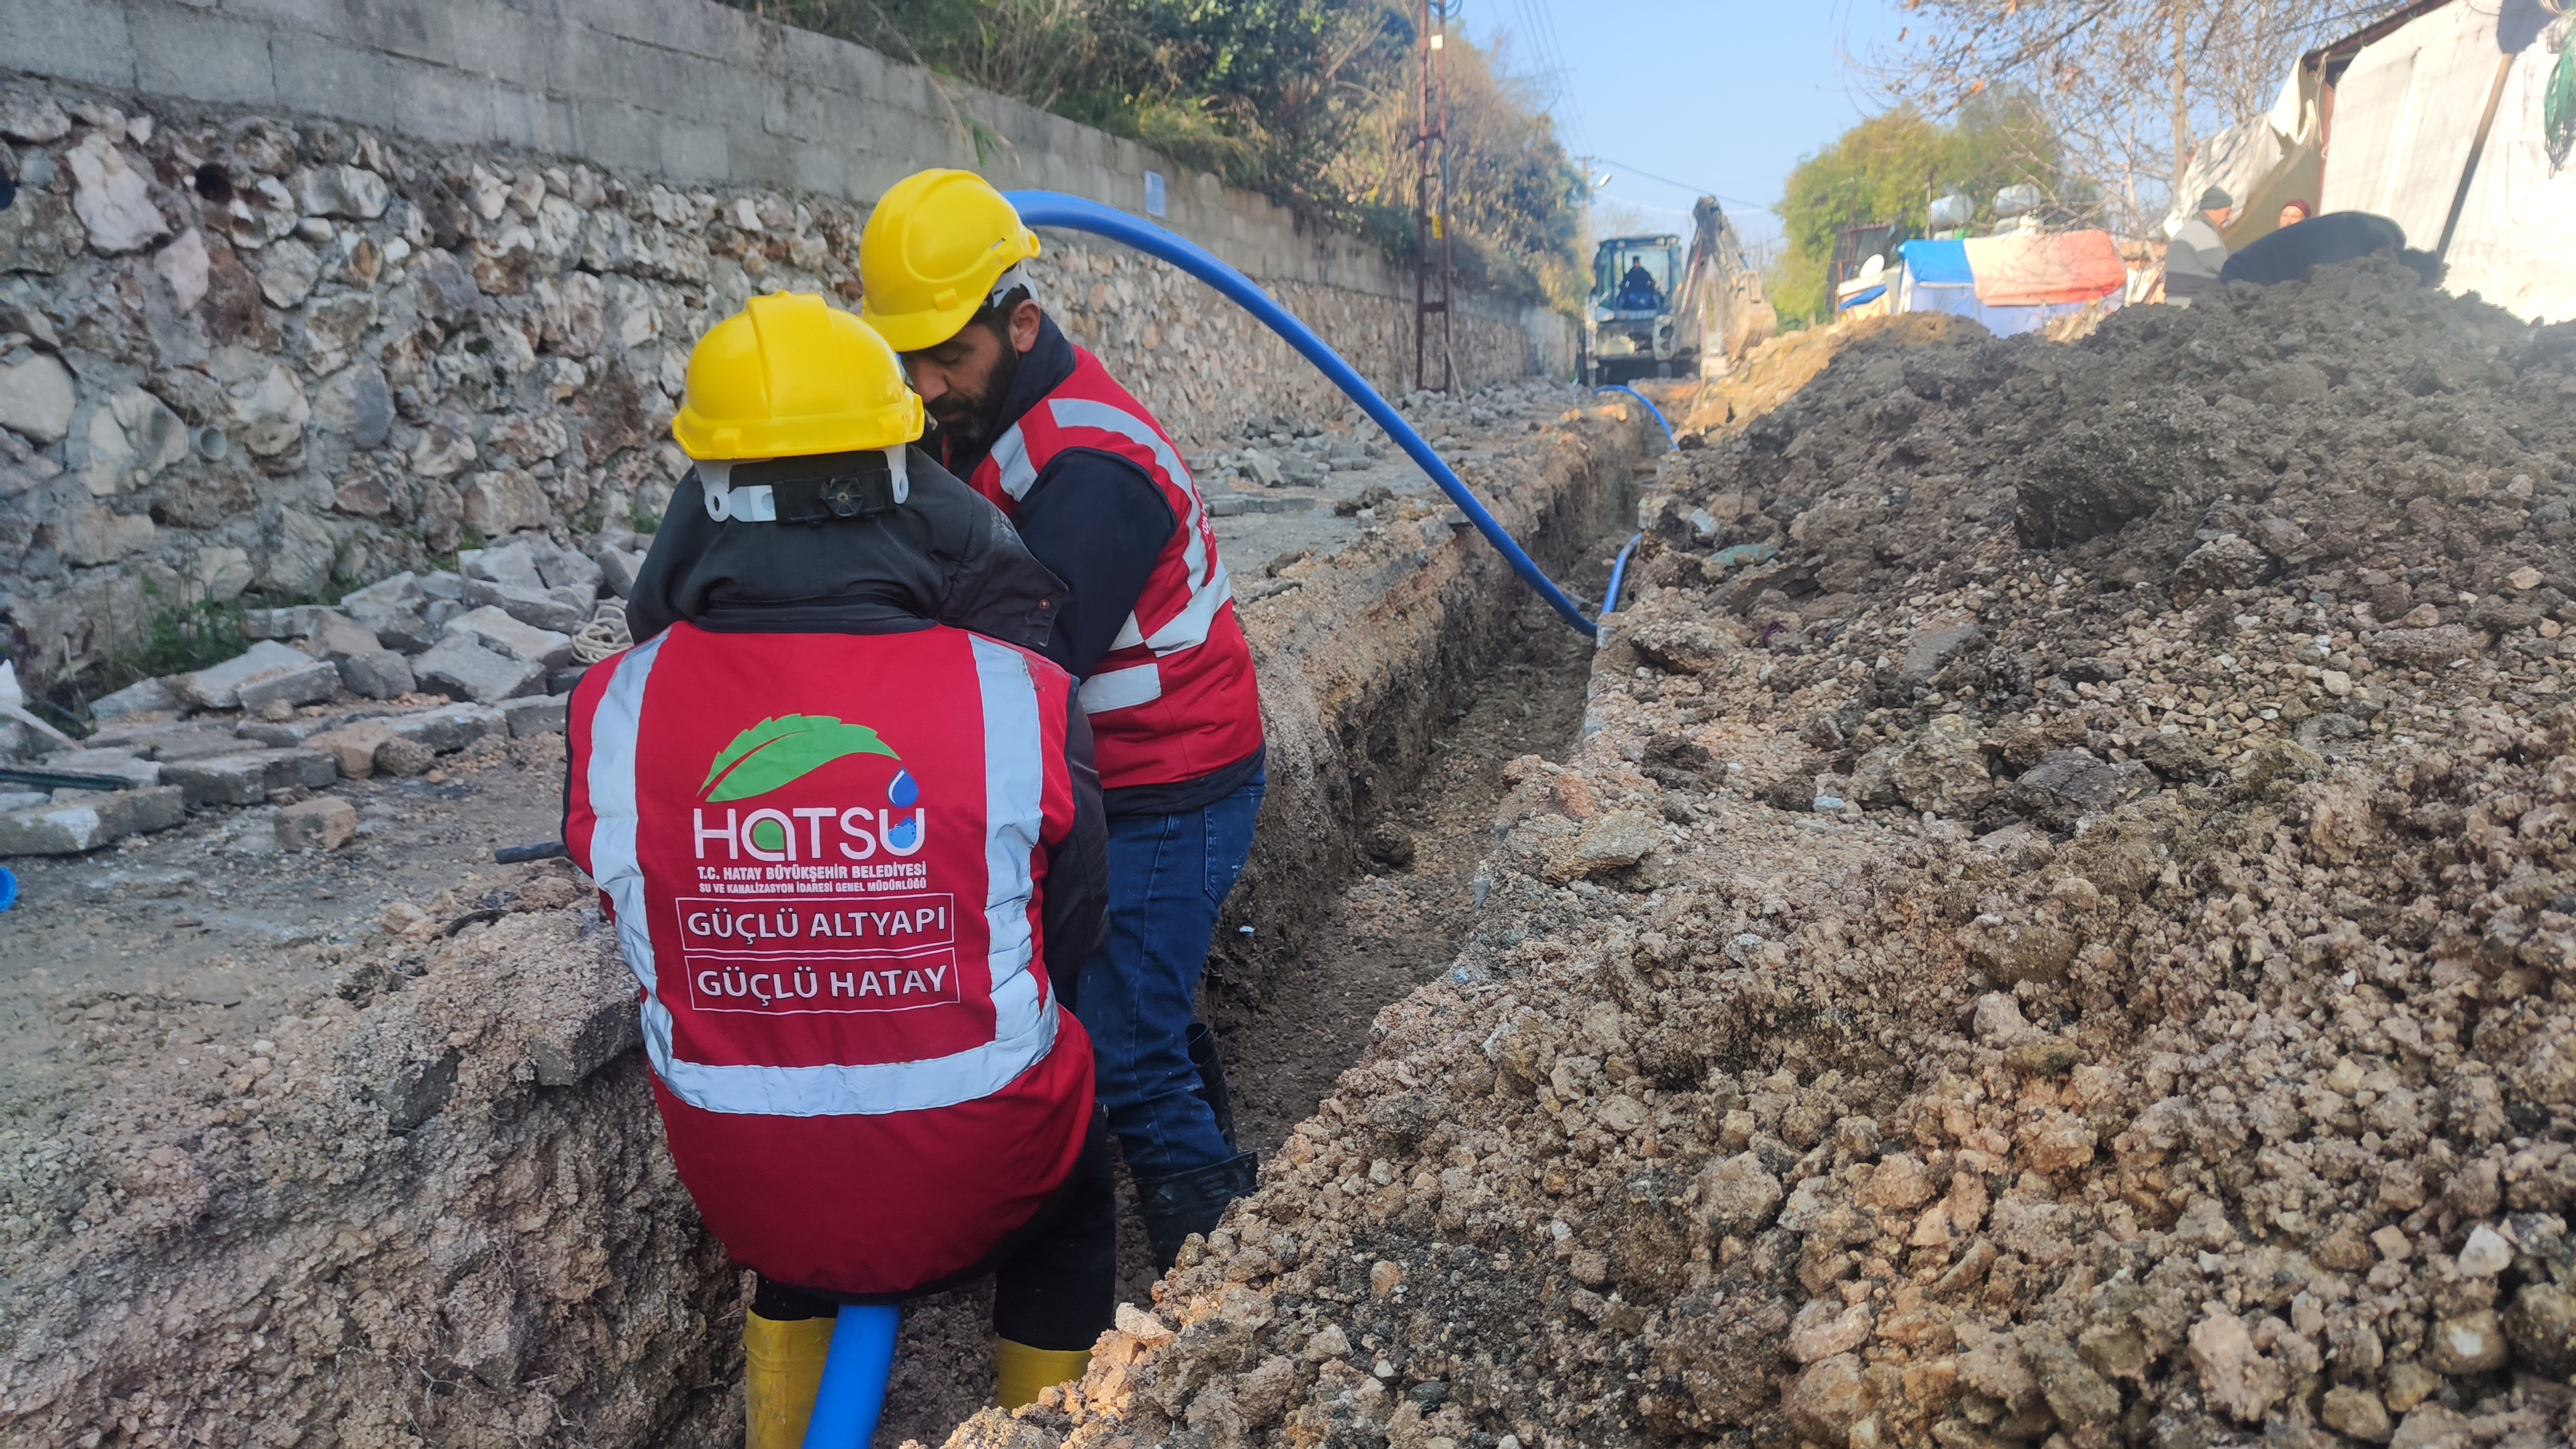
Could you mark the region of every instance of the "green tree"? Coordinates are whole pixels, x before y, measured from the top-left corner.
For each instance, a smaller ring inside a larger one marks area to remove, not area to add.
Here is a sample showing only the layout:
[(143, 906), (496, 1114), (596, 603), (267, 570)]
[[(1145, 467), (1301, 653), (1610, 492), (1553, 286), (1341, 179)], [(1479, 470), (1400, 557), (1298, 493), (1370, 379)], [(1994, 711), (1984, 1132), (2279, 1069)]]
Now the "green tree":
[[(732, 0), (783, 23), (838, 35), (1145, 144), (1342, 228), (1371, 236), (1400, 258), (1411, 256), (1417, 82), (1415, 14), (1408, 0)], [(1451, 34), (1445, 50), (1452, 101), (1450, 195), (1465, 280), (1571, 304), (1576, 285), (1582, 177), (1556, 137), (1542, 97), (1510, 73), (1506, 59)]]
[(2089, 189), (2066, 182), (2055, 139), (2033, 108), (2012, 95), (1983, 97), (1960, 110), (1955, 121), (1933, 121), (1910, 107), (1893, 110), (1856, 125), (1828, 148), (1805, 159), (1789, 176), (1779, 209), (1788, 244), (1769, 281), (1771, 298), (1785, 320), (1821, 321), (1829, 315), (1828, 270), (1840, 232), (1851, 226), (1894, 226), (1892, 243), (1927, 235), (1930, 201), (1953, 189), (1970, 199), (1979, 218), (1990, 217), (1993, 194), (2007, 186), (2035, 182), (2048, 199), (2047, 218), (2061, 225), (2089, 221), (2097, 210)]

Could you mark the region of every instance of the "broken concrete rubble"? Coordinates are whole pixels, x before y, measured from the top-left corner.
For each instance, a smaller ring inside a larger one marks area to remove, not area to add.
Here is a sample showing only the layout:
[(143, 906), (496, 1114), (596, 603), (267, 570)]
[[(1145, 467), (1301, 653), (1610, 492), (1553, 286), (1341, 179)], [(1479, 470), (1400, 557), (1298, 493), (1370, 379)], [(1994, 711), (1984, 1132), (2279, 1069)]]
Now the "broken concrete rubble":
[(170, 827), (182, 819), (186, 805), (178, 786), (159, 786), (111, 792), (56, 791), (48, 804), (0, 813), (0, 856), (81, 854), (131, 835)]
[[(450, 633), (434, 648), (413, 661), (415, 674), (423, 688), (457, 699), (489, 704), (539, 691), (547, 674), (545, 665), (486, 648), (471, 631)], [(493, 611), (503, 622), (516, 623)]]

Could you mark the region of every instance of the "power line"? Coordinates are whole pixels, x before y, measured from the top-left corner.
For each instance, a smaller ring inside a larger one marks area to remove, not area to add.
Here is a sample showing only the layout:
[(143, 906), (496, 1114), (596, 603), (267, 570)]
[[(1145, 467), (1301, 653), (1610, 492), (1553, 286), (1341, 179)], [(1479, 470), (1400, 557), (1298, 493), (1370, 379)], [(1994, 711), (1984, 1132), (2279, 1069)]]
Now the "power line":
[(1634, 174), (1639, 177), (1712, 197), (1727, 204), (1768, 212), (1772, 210), (1771, 205), (1733, 197), (1709, 188), (1661, 175), (1605, 157), (1596, 156), (1591, 159), (1599, 164)]
[(1549, 77), (1554, 102), (1563, 108), (1568, 129), (1579, 146), (1585, 138), (1581, 109), (1571, 81), (1572, 72), (1554, 28), (1547, 0), (1512, 0), (1522, 33), (1543, 73)]

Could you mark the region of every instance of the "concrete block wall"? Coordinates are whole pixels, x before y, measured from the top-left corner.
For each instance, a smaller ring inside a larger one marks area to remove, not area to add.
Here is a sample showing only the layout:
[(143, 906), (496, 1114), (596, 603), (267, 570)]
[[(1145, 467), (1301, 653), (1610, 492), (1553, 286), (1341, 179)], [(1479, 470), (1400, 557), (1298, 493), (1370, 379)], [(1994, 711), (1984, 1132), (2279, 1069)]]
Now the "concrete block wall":
[[(134, 94), (329, 118), (428, 142), (521, 148), (675, 184), (783, 188), (867, 206), (893, 181), (927, 164), (978, 166), (1002, 186), (1058, 189), (1143, 214), (1148, 170), (1167, 177), (1168, 224), (1264, 282), (1316, 282), (1388, 298), (1410, 297), (1409, 279), (1368, 244), (1308, 225), (1268, 200), (1185, 170), (1147, 148), (847, 43), (769, 22), (712, 0), (0, 0), (0, 64), (43, 76)], [(1517, 318), (1519, 307), (1475, 298), (1469, 305), (1499, 320)]]
[[(1262, 282), (1389, 394), (1411, 386), (1411, 279), (1380, 252), (1132, 144), (866, 50), (694, 0), (0, 0), (0, 166), (21, 188), (0, 219), (0, 641), (32, 679), (63, 676), (132, 643), (170, 610), (244, 595), (311, 598), (438, 557), (465, 535), (534, 527), (565, 535), (658, 510), (678, 464), (663, 438), (691, 343), (754, 292), (784, 288), (856, 299), (855, 238), (875, 195), (921, 165), (974, 163), (1002, 185), (1054, 188), (1141, 212), (1148, 170), (1167, 176), (1168, 223)], [(1249, 419), (1338, 413), (1339, 395), (1250, 317), (1165, 265), (1090, 238), (1051, 234), (1038, 274), (1047, 304), (1191, 446), (1212, 444)], [(1509, 300), (1465, 297), (1457, 340), (1466, 385), (1570, 370), (1565, 319)], [(306, 194), (313, 176), (352, 167), (382, 211), (359, 215)], [(195, 444), (167, 457), (154, 439), (181, 425)], [(204, 167), (222, 171), (233, 195), (204, 194)]]

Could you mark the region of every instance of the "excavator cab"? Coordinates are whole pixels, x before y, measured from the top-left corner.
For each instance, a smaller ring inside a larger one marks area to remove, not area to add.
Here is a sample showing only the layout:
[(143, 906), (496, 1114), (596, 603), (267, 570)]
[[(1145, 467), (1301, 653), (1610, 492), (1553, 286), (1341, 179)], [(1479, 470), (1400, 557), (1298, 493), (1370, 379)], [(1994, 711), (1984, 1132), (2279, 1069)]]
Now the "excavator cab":
[(1585, 332), (1585, 369), (1588, 382), (1601, 386), (1642, 377), (1688, 375), (1696, 364), (1695, 350), (1677, 343), (1675, 299), (1682, 287), (1684, 260), (1682, 239), (1675, 235), (1614, 238), (1601, 243), (1595, 255), (1595, 283), (1588, 302)]

